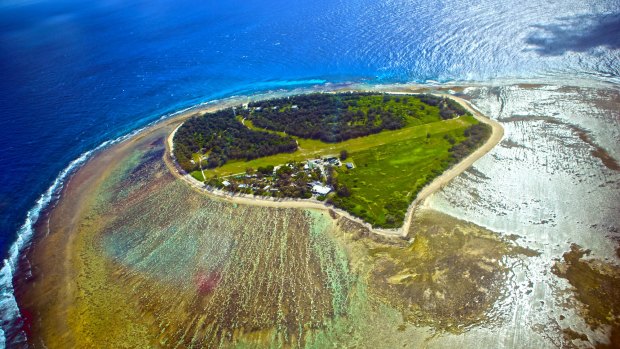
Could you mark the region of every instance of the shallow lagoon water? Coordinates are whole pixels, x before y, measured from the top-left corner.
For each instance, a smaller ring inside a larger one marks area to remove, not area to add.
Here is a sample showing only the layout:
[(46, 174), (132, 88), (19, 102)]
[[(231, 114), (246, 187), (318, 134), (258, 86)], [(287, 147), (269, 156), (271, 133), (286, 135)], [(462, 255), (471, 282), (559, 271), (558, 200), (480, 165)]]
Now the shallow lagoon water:
[(472, 101), (483, 113), (497, 119), (505, 128), (504, 140), (486, 156), (430, 200), (430, 206), (473, 221), (498, 231), (519, 235), (547, 253), (557, 257), (573, 242), (592, 249), (595, 256), (602, 258), (615, 258), (615, 247), (610, 238), (617, 237), (620, 226), (620, 174), (617, 170), (609, 168), (598, 158), (592, 155), (596, 148), (580, 139), (578, 130), (584, 131), (616, 159), (620, 151), (620, 115), (617, 109), (602, 109), (596, 104), (609, 102), (608, 94), (617, 96), (618, 92), (612, 90), (600, 95), (596, 89), (580, 88), (565, 88), (555, 87), (523, 88), (513, 86), (493, 88), (471, 88), (465, 92), (472, 95)]

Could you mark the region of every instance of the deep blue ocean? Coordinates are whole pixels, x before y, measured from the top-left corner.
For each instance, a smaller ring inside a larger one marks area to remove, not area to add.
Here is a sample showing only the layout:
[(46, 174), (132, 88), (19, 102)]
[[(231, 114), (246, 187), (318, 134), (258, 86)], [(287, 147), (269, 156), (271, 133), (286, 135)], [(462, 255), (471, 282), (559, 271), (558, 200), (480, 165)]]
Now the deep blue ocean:
[[(500, 83), (515, 81), (591, 82), (616, 84), (620, 83), (620, 1), (589, 1), (573, 0), (549, 2), (545, 0), (407, 1), (270, 0), (260, 1), (134, 1), (0, 0), (0, 253), (5, 259), (1, 308), (11, 307), (10, 274), (18, 246), (28, 242), (31, 222), (53, 198), (72, 169), (87, 157), (83, 154), (179, 109), (219, 98), (263, 91), (345, 82), (386, 83), (465, 82)], [(6, 332), (10, 331), (10, 312), (5, 312), (0, 323)], [(0, 347), (5, 341), (0, 334)]]

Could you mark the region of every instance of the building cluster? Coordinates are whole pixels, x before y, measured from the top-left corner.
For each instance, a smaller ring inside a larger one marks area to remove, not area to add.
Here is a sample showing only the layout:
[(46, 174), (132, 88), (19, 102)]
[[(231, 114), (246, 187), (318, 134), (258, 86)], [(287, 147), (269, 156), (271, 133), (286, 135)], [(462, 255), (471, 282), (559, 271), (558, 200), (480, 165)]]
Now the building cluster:
[[(247, 169), (246, 173), (229, 176), (222, 178), (215, 178), (208, 181), (206, 185), (217, 187), (229, 191), (263, 196), (282, 197), (309, 198), (313, 197), (323, 199), (334, 190), (329, 184), (329, 167), (343, 167), (342, 161), (334, 156), (326, 157), (308, 160), (304, 162), (293, 162), (278, 166), (254, 169)], [(343, 165), (350, 169), (355, 168), (352, 163), (348, 162)]]

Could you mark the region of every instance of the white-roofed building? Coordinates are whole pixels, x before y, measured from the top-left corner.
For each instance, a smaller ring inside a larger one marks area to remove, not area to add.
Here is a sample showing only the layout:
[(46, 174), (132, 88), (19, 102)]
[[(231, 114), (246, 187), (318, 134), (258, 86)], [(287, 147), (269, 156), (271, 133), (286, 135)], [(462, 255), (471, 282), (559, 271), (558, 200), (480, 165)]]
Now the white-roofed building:
[(331, 187), (316, 184), (312, 187), (312, 191), (314, 194), (321, 195), (325, 195), (329, 193), (332, 189)]

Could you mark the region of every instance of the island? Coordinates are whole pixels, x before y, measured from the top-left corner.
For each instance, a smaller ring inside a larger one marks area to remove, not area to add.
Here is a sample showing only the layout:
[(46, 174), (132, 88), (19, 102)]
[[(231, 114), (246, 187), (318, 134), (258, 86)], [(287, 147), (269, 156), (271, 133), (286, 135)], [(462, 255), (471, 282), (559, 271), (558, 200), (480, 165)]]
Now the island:
[(340, 92), (336, 93), (315, 93), (257, 101), (191, 117), (176, 129), (173, 138), (173, 154), (179, 167), (209, 189), (258, 197), (292, 198), (317, 200), (345, 211), (377, 228), (395, 229), (403, 226), (409, 206), (421, 190), (446, 170), (460, 162), (488, 140), (492, 132), (491, 127), (475, 118), (468, 110), (452, 98), (429, 94), (394, 94), (371, 92)]

